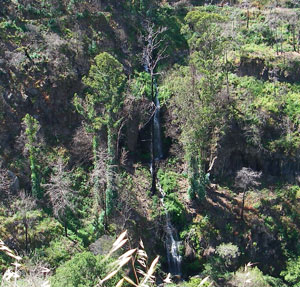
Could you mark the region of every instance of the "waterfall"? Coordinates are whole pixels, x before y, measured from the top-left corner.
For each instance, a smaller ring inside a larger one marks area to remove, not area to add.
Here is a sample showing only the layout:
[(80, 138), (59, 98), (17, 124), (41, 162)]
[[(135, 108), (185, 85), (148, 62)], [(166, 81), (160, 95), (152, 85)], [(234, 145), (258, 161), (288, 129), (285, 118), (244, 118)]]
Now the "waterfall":
[(159, 183), (158, 184), (158, 185), (160, 192), (162, 196), (160, 200), (165, 210), (165, 217), (166, 221), (165, 226), (166, 238), (165, 247), (166, 245), (167, 256), (169, 271), (172, 275), (177, 275), (181, 276), (181, 267), (182, 257), (179, 252), (180, 245), (181, 243), (178, 239), (176, 230), (173, 226), (171, 222), (170, 216), (168, 212), (164, 202), (165, 196), (165, 194), (161, 187)]
[[(150, 170), (154, 180), (153, 184), (158, 187), (159, 191), (162, 196), (160, 199), (163, 206), (165, 210), (165, 218), (166, 222), (165, 224), (166, 240), (165, 244), (166, 248), (167, 256), (169, 271), (172, 275), (177, 275), (181, 276), (181, 264), (182, 258), (179, 253), (180, 242), (178, 239), (177, 232), (171, 223), (171, 219), (164, 202), (165, 194), (158, 180), (156, 181), (155, 161), (160, 161), (163, 157), (163, 153), (161, 136), (160, 115), (160, 105), (158, 97), (158, 89), (155, 81), (155, 96), (154, 100), (155, 108), (155, 112), (153, 118), (153, 139), (154, 158), (150, 166)], [(147, 65), (145, 66), (146, 73), (148, 71)], [(154, 165), (154, 170), (152, 169)]]

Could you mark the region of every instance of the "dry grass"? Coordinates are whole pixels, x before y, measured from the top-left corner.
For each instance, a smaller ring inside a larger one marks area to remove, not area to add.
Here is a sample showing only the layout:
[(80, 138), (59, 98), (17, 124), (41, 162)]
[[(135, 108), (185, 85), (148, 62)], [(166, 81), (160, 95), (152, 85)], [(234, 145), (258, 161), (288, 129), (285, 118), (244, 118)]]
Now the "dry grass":
[(0, 251), (4, 252), (7, 255), (15, 260), (15, 261), (16, 262), (12, 263), (13, 267), (13, 269), (8, 269), (4, 274), (2, 279), (1, 286), (1, 287), (6, 285), (5, 284), (12, 281), (14, 282), (14, 286), (17, 286), (16, 283), (17, 280), (20, 276), (18, 271), (21, 265), (19, 262), (22, 258), (14, 253), (11, 249), (7, 247), (1, 239), (0, 240)]
[[(121, 287), (125, 281), (131, 285), (135, 287), (145, 287), (158, 286), (154, 283), (156, 282), (155, 272), (157, 265), (159, 261), (159, 255), (154, 259), (151, 264), (148, 264), (148, 256), (144, 248), (144, 245), (141, 239), (138, 248), (131, 249), (127, 251), (123, 254), (114, 262), (113, 267), (110, 273), (103, 279), (99, 283), (96, 287), (101, 287), (105, 286), (105, 282), (113, 277), (127, 264), (131, 263), (132, 269), (134, 275), (134, 279), (132, 279), (127, 276), (123, 276), (121, 280), (117, 283), (116, 287)], [(127, 235), (127, 231), (124, 231), (118, 238), (113, 245), (110, 251), (104, 260), (107, 260), (115, 252), (121, 248), (126, 244), (128, 240)], [(164, 281), (163, 279), (164, 285), (172, 283), (171, 278), (171, 274), (168, 274)], [(199, 287), (203, 286), (208, 283), (209, 277), (206, 277), (200, 282)], [(212, 286), (212, 282), (211, 284), (208, 286)]]
[[(154, 285), (156, 279), (154, 275), (159, 259), (158, 255), (149, 266), (148, 261), (148, 256), (144, 248), (143, 242), (140, 240), (139, 247), (126, 251), (125, 253), (118, 257), (118, 259), (113, 263), (111, 272), (103, 279), (99, 283), (96, 287), (105, 286), (106, 281), (110, 279), (114, 276), (126, 265), (130, 263), (132, 267), (132, 270), (134, 275), (134, 279), (132, 279), (127, 276), (123, 276), (121, 280), (117, 283), (116, 287), (121, 287), (126, 280), (130, 285), (137, 287), (149, 287)], [(104, 260), (112, 256), (112, 254), (124, 246), (128, 241), (127, 235), (127, 231), (124, 231), (118, 238), (114, 243), (110, 251)]]
[(12, 267), (7, 269), (3, 276), (0, 287), (50, 287), (50, 283), (47, 279), (47, 275), (50, 273), (50, 269), (46, 268), (42, 265), (36, 264), (28, 268), (24, 268), (21, 263), (22, 258), (14, 253), (11, 249), (7, 247), (0, 238), (0, 250), (10, 257), (14, 259), (14, 262), (12, 263)]

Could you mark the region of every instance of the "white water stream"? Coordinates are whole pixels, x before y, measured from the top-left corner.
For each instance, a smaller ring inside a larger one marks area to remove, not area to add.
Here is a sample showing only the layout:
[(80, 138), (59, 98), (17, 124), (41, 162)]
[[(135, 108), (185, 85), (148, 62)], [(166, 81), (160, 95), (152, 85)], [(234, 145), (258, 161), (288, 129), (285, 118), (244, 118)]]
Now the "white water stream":
[[(180, 242), (177, 237), (177, 231), (173, 226), (171, 222), (170, 216), (165, 205), (164, 199), (166, 195), (163, 190), (158, 180), (157, 181), (158, 190), (159, 190), (162, 197), (160, 199), (161, 203), (165, 210), (166, 218), (165, 216), (166, 221), (165, 224), (166, 240), (165, 244), (166, 248), (167, 256), (169, 271), (172, 275), (177, 275), (181, 276), (181, 268), (182, 256), (179, 255)], [(158, 90), (155, 82), (155, 97), (154, 102), (155, 106), (155, 110), (153, 122), (154, 123), (153, 134), (154, 156), (154, 160), (157, 161), (161, 160), (163, 157), (163, 153), (161, 135), (160, 112), (160, 105), (158, 97)], [(152, 163), (150, 167), (151, 175), (153, 172), (152, 167)], [(148, 72), (149, 70), (145, 64), (145, 71)]]
[(158, 181), (158, 184), (159, 190), (162, 196), (160, 199), (161, 203), (165, 210), (165, 217), (166, 221), (165, 224), (166, 240), (165, 244), (167, 253), (167, 256), (169, 271), (172, 275), (177, 275), (181, 276), (181, 268), (182, 256), (181, 256), (179, 251), (181, 243), (178, 239), (176, 230), (173, 226), (171, 222), (170, 216), (165, 205), (164, 198), (165, 200), (165, 194), (161, 187), (161, 186)]
[[(180, 255), (179, 250), (180, 246), (180, 242), (177, 237), (177, 233), (176, 229), (172, 225), (170, 216), (165, 205), (165, 197), (166, 195), (163, 190), (157, 178), (157, 186), (159, 191), (161, 195), (161, 203), (164, 208), (165, 212), (165, 220), (166, 220), (165, 224), (166, 240), (165, 244), (167, 256), (169, 271), (172, 275), (181, 275), (181, 266), (182, 258)], [(156, 84), (155, 87), (155, 108), (156, 106), (154, 117), (154, 132), (153, 136), (154, 148), (155, 160), (158, 161), (163, 158), (162, 143), (161, 136), (160, 113), (160, 105), (158, 97), (158, 92)]]

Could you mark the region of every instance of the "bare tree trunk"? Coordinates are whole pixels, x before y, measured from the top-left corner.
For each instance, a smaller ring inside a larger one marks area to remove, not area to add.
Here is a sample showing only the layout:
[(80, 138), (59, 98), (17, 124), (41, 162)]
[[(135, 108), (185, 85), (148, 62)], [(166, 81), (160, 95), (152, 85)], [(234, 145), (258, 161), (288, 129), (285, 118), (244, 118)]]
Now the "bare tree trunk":
[(106, 217), (110, 216), (114, 209), (114, 207), (113, 202), (116, 197), (116, 188), (115, 183), (114, 174), (115, 154), (116, 156), (115, 147), (115, 138), (113, 128), (114, 130), (113, 123), (113, 116), (111, 111), (110, 113), (107, 128), (107, 136), (108, 156), (108, 160), (106, 170), (107, 185), (106, 190)]
[[(154, 136), (154, 115), (152, 116), (151, 125), (151, 147), (152, 159), (151, 163), (152, 175), (152, 180), (151, 193), (153, 196), (156, 192), (156, 172), (155, 155)], [(151, 77), (151, 98), (153, 103), (155, 104), (154, 97), (154, 79), (152, 74)]]
[(280, 37), (280, 46), (281, 54), (283, 54), (283, 35), (282, 26), (281, 29), (280, 34), (281, 32)]
[(279, 51), (278, 40), (278, 32), (276, 27), (276, 32), (275, 36), (276, 42), (276, 54), (279, 55)]
[(228, 103), (230, 98), (229, 96), (230, 92), (229, 91), (229, 77), (228, 64), (227, 51), (225, 51), (225, 59), (226, 75), (226, 88), (228, 101)]

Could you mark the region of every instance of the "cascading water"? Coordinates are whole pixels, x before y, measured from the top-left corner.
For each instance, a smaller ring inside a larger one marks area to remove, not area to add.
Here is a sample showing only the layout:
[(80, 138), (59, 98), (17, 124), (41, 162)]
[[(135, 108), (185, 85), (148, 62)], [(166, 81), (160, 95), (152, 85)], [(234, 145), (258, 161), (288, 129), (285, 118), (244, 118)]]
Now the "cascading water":
[[(171, 219), (164, 202), (165, 194), (158, 180), (157, 185), (161, 195), (161, 203), (165, 210), (165, 214), (166, 223), (165, 227), (166, 237), (166, 244), (165, 242), (166, 247), (169, 271), (172, 275), (177, 275), (181, 276), (181, 264), (182, 258), (179, 253), (180, 242), (177, 237), (177, 232), (171, 223)], [(160, 116), (160, 105), (158, 97), (158, 92), (156, 84), (155, 86), (155, 105), (156, 107), (154, 117), (154, 124), (153, 137), (155, 161), (158, 161), (163, 158), (162, 145), (161, 137)]]
[(169, 271), (172, 275), (177, 275), (181, 276), (181, 267), (182, 257), (179, 252), (181, 242), (178, 240), (177, 236), (177, 232), (175, 228), (173, 226), (171, 222), (170, 216), (168, 212), (164, 202), (165, 196), (165, 194), (161, 187), (159, 183), (158, 184), (160, 192), (162, 195), (161, 202), (165, 210), (166, 218), (166, 241), (165, 245), (166, 245), (167, 256)]
[[(157, 86), (155, 81), (155, 96), (154, 100), (155, 108), (155, 112), (153, 118), (153, 128), (152, 139), (153, 143), (154, 155), (153, 162), (151, 163), (150, 168), (151, 174), (154, 175), (154, 179), (162, 197), (160, 198), (163, 208), (164, 206), (166, 217), (166, 223), (165, 227), (166, 237), (166, 247), (169, 271), (172, 275), (177, 275), (181, 276), (181, 266), (182, 258), (179, 253), (180, 242), (177, 237), (177, 231), (173, 226), (171, 222), (170, 216), (164, 203), (165, 195), (158, 180), (156, 183), (156, 177), (155, 170), (151, 167), (153, 167), (152, 163), (155, 163), (155, 161), (158, 161), (163, 158), (163, 153), (161, 136), (160, 115), (160, 105), (158, 97), (158, 91)], [(145, 71), (148, 72), (149, 70), (147, 65), (145, 65)]]

